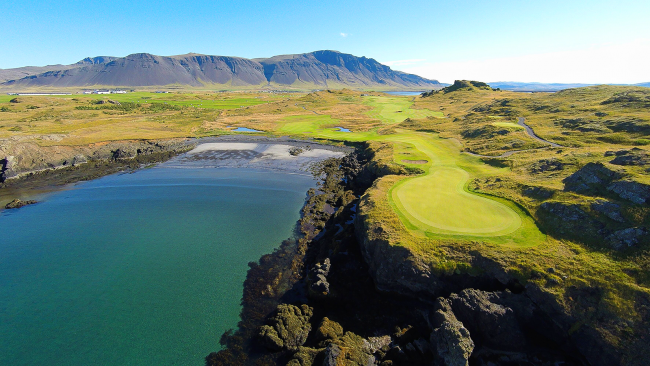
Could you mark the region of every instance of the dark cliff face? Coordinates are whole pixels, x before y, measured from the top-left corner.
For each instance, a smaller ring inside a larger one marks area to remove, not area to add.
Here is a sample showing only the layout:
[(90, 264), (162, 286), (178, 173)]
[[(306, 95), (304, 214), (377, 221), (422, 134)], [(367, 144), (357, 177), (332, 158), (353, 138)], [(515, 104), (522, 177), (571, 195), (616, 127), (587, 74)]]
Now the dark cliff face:
[(220, 84), (234, 87), (264, 85), (268, 83), (279, 85), (337, 87), (352, 87), (435, 88), (439, 86), (438, 81), (425, 79), (415, 75), (394, 71), (372, 59), (345, 54), (334, 51), (318, 51), (310, 53), (295, 55), (276, 56), (271, 58), (250, 60), (245, 58), (191, 54), (166, 57), (143, 53), (134, 54), (120, 58), (105, 56), (84, 59), (75, 64), (44, 68), (33, 68), (26, 77), (24, 72), (22, 78), (5, 82), (2, 86), (26, 87), (41, 86), (68, 87), (99, 86), (150, 86), (175, 84), (193, 86), (200, 86), (206, 84)]
[(359, 57), (334, 51), (323, 50), (305, 54), (277, 56), (266, 59), (255, 59), (264, 65), (266, 78), (272, 83), (283, 84), (305, 83), (325, 87), (335, 86), (370, 87), (382, 86), (387, 87), (419, 87), (434, 88), (440, 86), (436, 80), (430, 80), (414, 75), (391, 70), (390, 67), (381, 64), (375, 60), (364, 57)]

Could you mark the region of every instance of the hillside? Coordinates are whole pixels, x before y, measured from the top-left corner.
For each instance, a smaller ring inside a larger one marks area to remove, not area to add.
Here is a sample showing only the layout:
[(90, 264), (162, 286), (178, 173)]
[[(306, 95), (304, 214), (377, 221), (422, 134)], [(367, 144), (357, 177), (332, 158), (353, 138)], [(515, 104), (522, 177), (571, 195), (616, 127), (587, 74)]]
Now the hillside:
[(435, 89), (440, 87), (439, 82), (414, 75), (392, 70), (388, 67), (366, 57), (359, 57), (334, 51), (318, 51), (304, 54), (279, 56), (263, 59), (250, 60), (245, 58), (194, 54), (174, 56), (158, 56), (146, 53), (133, 54), (122, 58), (108, 57), (87, 58), (73, 65), (58, 65), (41, 68), (26, 68), (2, 70), (0, 76), (6, 78), (20, 76), (24, 77), (3, 82), (0, 86), (6, 89), (17, 90), (21, 88), (46, 87), (82, 87), (109, 86), (134, 87), (176, 85), (193, 87), (216, 86), (231, 88), (272, 86), (279, 87), (291, 87), (307, 89), (332, 88), (376, 88), (385, 90), (392, 89)]

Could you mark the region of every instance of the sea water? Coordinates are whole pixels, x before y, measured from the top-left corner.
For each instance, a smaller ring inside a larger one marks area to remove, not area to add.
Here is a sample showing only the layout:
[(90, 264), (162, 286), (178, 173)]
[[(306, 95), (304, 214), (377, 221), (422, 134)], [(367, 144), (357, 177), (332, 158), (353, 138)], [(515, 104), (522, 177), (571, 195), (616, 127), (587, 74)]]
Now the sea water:
[(0, 215), (0, 365), (203, 365), (205, 356), (220, 349), (218, 341), (223, 332), (237, 325), (244, 279), (250, 262), (278, 247), (281, 241), (291, 236), (308, 188), (314, 186), (314, 180), (307, 176), (256, 170), (232, 169), (188, 169), (154, 168), (127, 174), (112, 175), (51, 195), (43, 202), (16, 210), (5, 210)]

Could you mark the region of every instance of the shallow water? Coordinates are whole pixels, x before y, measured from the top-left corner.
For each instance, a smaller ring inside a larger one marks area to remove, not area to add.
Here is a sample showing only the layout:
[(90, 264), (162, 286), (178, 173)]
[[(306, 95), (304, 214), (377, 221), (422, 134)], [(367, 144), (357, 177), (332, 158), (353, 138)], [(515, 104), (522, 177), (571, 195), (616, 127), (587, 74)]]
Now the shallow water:
[(423, 91), (419, 92), (413, 91), (387, 91), (386, 94), (402, 96), (415, 96), (419, 95), (423, 93)]
[(237, 325), (242, 291), (248, 263), (273, 250), (282, 240), (291, 236), (308, 188), (315, 184), (311, 177), (245, 169), (184, 169), (154, 168), (134, 173), (108, 176), (52, 195), (39, 204), (0, 213), (0, 354), (0, 365), (50, 364), (55, 365), (203, 365), (206, 354), (219, 349), (219, 335)]

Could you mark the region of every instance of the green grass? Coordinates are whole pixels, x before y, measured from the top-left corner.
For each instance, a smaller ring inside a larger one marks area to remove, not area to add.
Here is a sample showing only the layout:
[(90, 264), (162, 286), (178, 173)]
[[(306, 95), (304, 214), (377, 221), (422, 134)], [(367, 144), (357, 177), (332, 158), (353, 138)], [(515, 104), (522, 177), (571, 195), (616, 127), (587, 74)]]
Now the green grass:
[(524, 127), (516, 123), (510, 122), (493, 122), (492, 125), (497, 127), (501, 127), (519, 129), (524, 129)]
[[(429, 133), (422, 133), (406, 130), (397, 130), (396, 134), (380, 135), (376, 131), (362, 132), (337, 132), (332, 129), (339, 121), (326, 115), (301, 115), (286, 117), (276, 132), (298, 135), (305, 135), (333, 140), (356, 141), (383, 141), (395, 144), (394, 162), (411, 167), (416, 167), (424, 170), (426, 174), (401, 180), (394, 185), (388, 193), (390, 202), (405, 226), (415, 235), (433, 237), (460, 237), (470, 240), (479, 238), (501, 244), (521, 246), (538, 244), (545, 240), (545, 236), (536, 228), (533, 219), (512, 202), (470, 192), (466, 187), (470, 177), (497, 174), (499, 169), (487, 165), (476, 159), (469, 159), (461, 154), (459, 146), (451, 140), (443, 139)], [(423, 164), (404, 164), (401, 160), (417, 160), (428, 161)]]
[(444, 117), (443, 112), (436, 112), (426, 109), (412, 109), (413, 102), (409, 98), (391, 97), (383, 97), (367, 96), (364, 101), (365, 104), (374, 108), (366, 113), (369, 117), (377, 119), (388, 124), (396, 124), (402, 122), (407, 118), (418, 119), (429, 117)]

